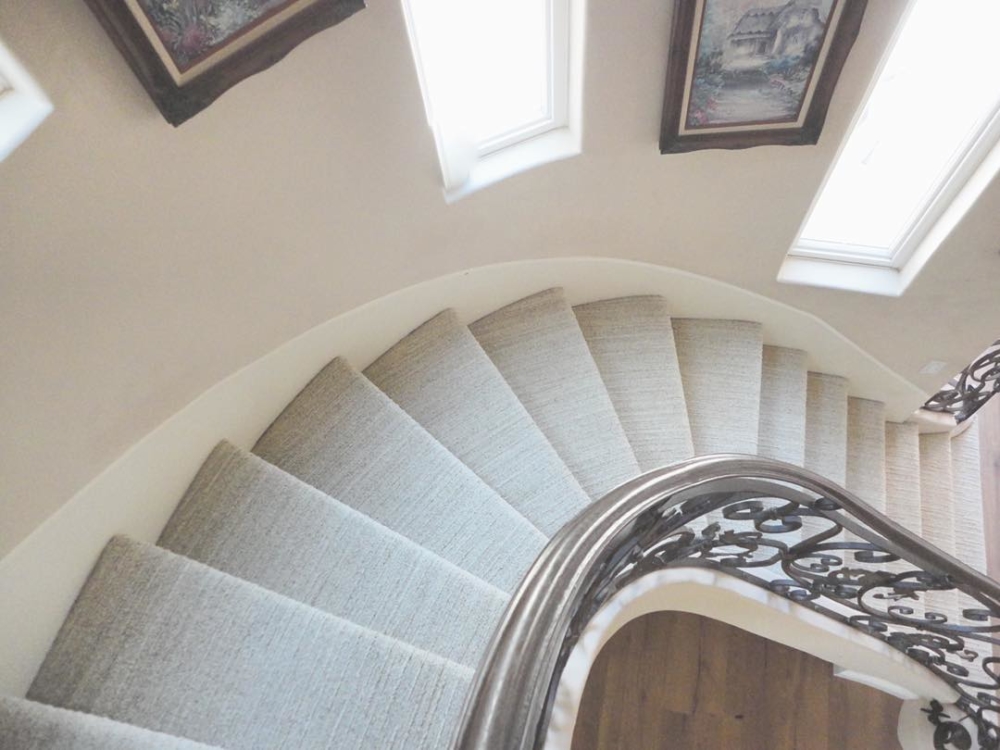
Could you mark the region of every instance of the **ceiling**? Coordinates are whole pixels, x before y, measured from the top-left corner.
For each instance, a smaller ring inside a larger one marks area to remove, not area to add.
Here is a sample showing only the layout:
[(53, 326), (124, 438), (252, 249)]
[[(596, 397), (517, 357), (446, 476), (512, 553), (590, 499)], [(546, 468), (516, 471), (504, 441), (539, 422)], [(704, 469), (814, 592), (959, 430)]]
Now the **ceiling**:
[(178, 130), (166, 124), (83, 2), (35, 0), (0, 4), (0, 34), (54, 100), (56, 111), (34, 136), (0, 166), (0, 423), (0, 556), (136, 440), (218, 380), (317, 323), (401, 287), (461, 269), (510, 260), (567, 256), (610, 256), (673, 266), (729, 282), (817, 314), (900, 374), (930, 391), (941, 378), (917, 373), (932, 358), (958, 368), (999, 334), (1000, 182), (994, 182), (904, 295), (897, 299), (777, 284), (777, 270), (906, 3), (901, 0), (870, 1), (860, 35), (842, 74), (819, 145), (659, 156), (657, 145), (672, 2), (590, 0), (587, 19), (583, 155), (527, 172), (447, 206), (443, 199), (432, 137), (428, 128), (398, 0), (371, 0), (368, 9), (306, 41), (275, 67), (240, 84)]

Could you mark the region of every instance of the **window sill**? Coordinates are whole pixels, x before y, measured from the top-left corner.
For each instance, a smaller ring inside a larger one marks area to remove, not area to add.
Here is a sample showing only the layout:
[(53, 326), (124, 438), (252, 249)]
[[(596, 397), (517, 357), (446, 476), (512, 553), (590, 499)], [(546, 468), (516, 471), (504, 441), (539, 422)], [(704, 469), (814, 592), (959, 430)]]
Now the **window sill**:
[(451, 204), (484, 188), (522, 172), (542, 165), (581, 154), (581, 141), (578, 130), (571, 127), (560, 127), (477, 159), (470, 169), (466, 180), (458, 186), (443, 190), (446, 203)]
[(855, 263), (846, 263), (820, 259), (789, 256), (783, 262), (777, 278), (779, 282), (897, 297), (901, 295), (908, 284), (899, 270), (888, 267), (868, 266)]
[(780, 282), (890, 296), (901, 296), (941, 245), (952, 233), (1000, 172), (1000, 143), (996, 143), (978, 165), (900, 267), (868, 265), (861, 263), (787, 255), (776, 278)]

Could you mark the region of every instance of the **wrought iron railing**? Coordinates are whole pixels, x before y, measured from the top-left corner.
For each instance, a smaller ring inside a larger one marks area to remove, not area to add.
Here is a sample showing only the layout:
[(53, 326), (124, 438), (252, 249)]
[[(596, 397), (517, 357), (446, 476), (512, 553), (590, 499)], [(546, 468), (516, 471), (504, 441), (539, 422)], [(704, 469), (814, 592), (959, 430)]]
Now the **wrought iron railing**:
[(923, 409), (930, 411), (953, 415), (957, 423), (961, 423), (969, 418), (993, 396), (1000, 391), (1000, 340), (998, 340), (924, 404)]
[(926, 543), (831, 482), (798, 467), (755, 457), (707, 456), (651, 472), (622, 486), (581, 513), (554, 537), (521, 583), (491, 644), (468, 701), (455, 750), (539, 750), (543, 745), (562, 671), (586, 624), (617, 592), (648, 573), (666, 568), (701, 567), (722, 571), (768, 589), (897, 648), (956, 690), (959, 715), (949, 715), (935, 702), (926, 709), (938, 749), (1000, 748), (999, 659), (992, 657), (1000, 629), (1000, 585)]

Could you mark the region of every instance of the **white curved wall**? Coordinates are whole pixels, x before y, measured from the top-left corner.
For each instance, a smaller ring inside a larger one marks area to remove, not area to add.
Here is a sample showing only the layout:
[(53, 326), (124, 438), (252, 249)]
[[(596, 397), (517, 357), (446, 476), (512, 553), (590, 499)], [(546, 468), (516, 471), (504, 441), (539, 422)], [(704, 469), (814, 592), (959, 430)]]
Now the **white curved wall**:
[(404, 289), (337, 317), (296, 338), (214, 386), (132, 447), (0, 562), (0, 599), (14, 616), (0, 617), (0, 691), (22, 693), (27, 687), (92, 564), (111, 535), (122, 532), (146, 541), (154, 541), (205, 456), (223, 437), (248, 449), (290, 400), (328, 360), (340, 354), (361, 369), (410, 330), (446, 307), (454, 307), (466, 322), (522, 297), (552, 286), (562, 286), (572, 304), (630, 294), (661, 294), (668, 299), (674, 315), (747, 319), (763, 323), (766, 342), (813, 351), (810, 367), (850, 378), (854, 395), (886, 401), (895, 418), (904, 418), (921, 400), (923, 394), (814, 316), (727, 284), (681, 271), (639, 263), (609, 259), (579, 258), (511, 263), (468, 270)]
[(863, 28), (842, 75), (818, 146), (660, 156), (656, 150), (672, 2), (588, 0), (582, 155), (520, 175), (446, 206), (398, 1), (371, 0), (369, 9), (310, 39), (273, 68), (240, 84), (179, 129), (168, 127), (82, 1), (0, 2), (0, 33), (54, 101), (56, 111), (26, 143), (0, 165), (0, 425), (0, 556), (6, 553), (131, 445), (214, 383), (313, 326), (395, 290), (465, 268), (531, 258), (612, 257), (681, 268), (761, 293), (818, 315), (925, 391), (937, 387), (940, 377), (918, 375), (927, 359), (940, 359), (957, 368), (996, 337), (1000, 184), (992, 185), (903, 297), (897, 300), (782, 285), (774, 281), (782, 258), (829, 163), (906, 0), (869, 1)]

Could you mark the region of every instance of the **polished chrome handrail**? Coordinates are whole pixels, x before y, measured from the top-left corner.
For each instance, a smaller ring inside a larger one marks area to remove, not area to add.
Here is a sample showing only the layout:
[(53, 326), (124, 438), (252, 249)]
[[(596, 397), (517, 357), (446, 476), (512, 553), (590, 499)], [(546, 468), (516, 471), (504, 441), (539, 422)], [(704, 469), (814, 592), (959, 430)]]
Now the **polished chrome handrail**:
[[(562, 669), (586, 622), (621, 588), (649, 572), (668, 567), (710, 567), (761, 585), (902, 650), (956, 689), (964, 716), (952, 721), (936, 704), (928, 713), (941, 748), (961, 748), (975, 734), (981, 748), (999, 748), (996, 660), (992, 656), (1000, 615), (1000, 584), (923, 541), (829, 480), (795, 466), (751, 456), (721, 455), (696, 458), (645, 474), (621, 486), (580, 513), (557, 533), (530, 569), (511, 602), (476, 675), (454, 746), (455, 750), (537, 750), (542, 747)], [(958, 591), (976, 603), (953, 614), (941, 597), (959, 597)], [(781, 576), (768, 579), (762, 571), (777, 569)]]

